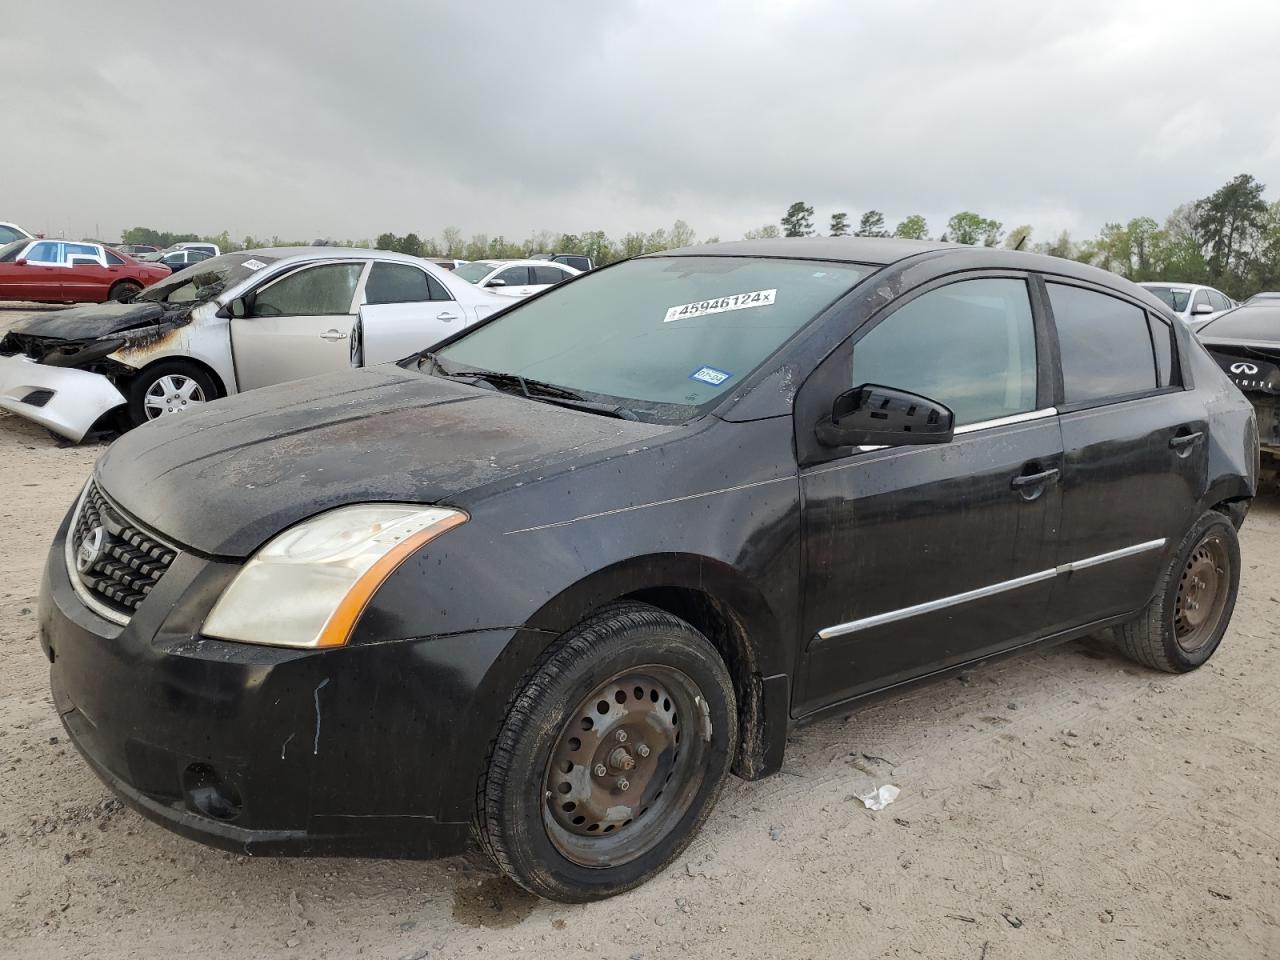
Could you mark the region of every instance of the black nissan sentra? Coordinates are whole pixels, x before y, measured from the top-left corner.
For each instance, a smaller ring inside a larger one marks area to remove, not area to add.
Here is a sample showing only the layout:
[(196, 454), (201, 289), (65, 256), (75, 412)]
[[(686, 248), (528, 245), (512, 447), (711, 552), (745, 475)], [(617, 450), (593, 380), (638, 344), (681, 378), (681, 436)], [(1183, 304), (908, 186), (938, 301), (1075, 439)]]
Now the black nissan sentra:
[(752, 780), (779, 770), (789, 728), (872, 695), (1040, 642), (1057, 642), (1112, 627), (1125, 653), (1151, 668), (1181, 673), (1202, 665), (1219, 645), (1233, 610), (1241, 568), (1237, 535), (1256, 487), (1257, 434), (1251, 405), (1160, 300), (1109, 273), (1063, 260), (1003, 251), (898, 241), (817, 239), (714, 244), (640, 258), (581, 276), (401, 363), (263, 389), (137, 429), (108, 449), (56, 536), (45, 573), (39, 620), (58, 712), (96, 773), (145, 815), (190, 837), (253, 854), (350, 854), (416, 857), (456, 852), (472, 832), (512, 879), (542, 896), (569, 901), (606, 897), (642, 883), (679, 853), (706, 818), (728, 771)]

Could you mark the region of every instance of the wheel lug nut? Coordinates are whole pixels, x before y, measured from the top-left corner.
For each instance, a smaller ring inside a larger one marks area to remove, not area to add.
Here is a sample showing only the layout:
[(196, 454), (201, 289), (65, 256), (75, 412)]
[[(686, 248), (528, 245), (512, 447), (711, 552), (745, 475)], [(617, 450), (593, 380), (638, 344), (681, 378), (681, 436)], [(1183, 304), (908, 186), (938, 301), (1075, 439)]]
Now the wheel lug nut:
[(603, 763), (599, 763), (594, 767), (594, 772), (597, 777), (603, 777), (607, 775), (607, 768)]
[(650, 753), (650, 748), (644, 744), (640, 744), (636, 749), (637, 754), (642, 758), (648, 757)]
[(620, 742), (626, 742), (627, 738), (627, 734), (625, 730), (618, 730), (616, 734), (616, 739)]
[(619, 790), (624, 791), (628, 790), (630, 785), (628, 780), (624, 778), (620, 778), (617, 782), (617, 786)]

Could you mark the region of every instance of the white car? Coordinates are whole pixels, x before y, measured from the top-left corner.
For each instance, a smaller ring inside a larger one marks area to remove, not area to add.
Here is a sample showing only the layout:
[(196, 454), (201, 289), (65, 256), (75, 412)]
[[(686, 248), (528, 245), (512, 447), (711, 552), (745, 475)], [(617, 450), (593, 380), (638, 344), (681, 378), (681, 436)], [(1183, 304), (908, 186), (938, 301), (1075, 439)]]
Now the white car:
[(33, 235), (24, 229), (12, 223), (6, 222), (0, 222), (0, 246), (7, 244), (20, 239), (33, 239)]
[(0, 407), (26, 417), (77, 443), (104, 416), (114, 413), (133, 426), (222, 396), (316, 374), (399, 359), (425, 349), (465, 327), (511, 305), (511, 301), (482, 290), (419, 258), (382, 251), (327, 247), (261, 249), (207, 259), (150, 286), (131, 301), (46, 312), (15, 325), (0, 343)]
[(1214, 288), (1203, 285), (1172, 282), (1142, 282), (1141, 286), (1154, 294), (1194, 329), (1238, 305), (1234, 300)]
[(453, 270), (453, 275), (505, 297), (523, 298), (539, 292), (582, 272), (566, 265), (542, 260), (475, 260), (462, 265)]

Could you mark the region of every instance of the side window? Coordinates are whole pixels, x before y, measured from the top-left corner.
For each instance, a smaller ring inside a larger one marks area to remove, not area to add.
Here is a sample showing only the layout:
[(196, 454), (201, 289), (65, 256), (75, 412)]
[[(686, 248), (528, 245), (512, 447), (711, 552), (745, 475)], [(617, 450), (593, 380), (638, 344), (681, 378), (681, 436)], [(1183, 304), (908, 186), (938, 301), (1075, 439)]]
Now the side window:
[(97, 247), (91, 244), (69, 243), (64, 243), (65, 255), (69, 258), (73, 256), (97, 259), (99, 255), (99, 251)]
[(1174, 349), (1173, 332), (1168, 323), (1153, 314), (1148, 314), (1148, 322), (1156, 359), (1157, 385), (1161, 388), (1170, 386), (1173, 381), (1173, 361)]
[(305, 268), (292, 273), (260, 290), (254, 298), (252, 315), (258, 317), (283, 316), (348, 315), (364, 265), (362, 261), (347, 263), (332, 263)]
[(1208, 293), (1209, 300), (1215, 311), (1221, 311), (1230, 309), (1230, 302), (1225, 295), (1216, 290), (1210, 290)]
[(23, 235), (16, 230), (6, 226), (0, 225), (0, 246), (22, 238)]
[(1065, 399), (1067, 404), (1103, 400), (1154, 390), (1158, 382), (1150, 332), (1145, 311), (1113, 296), (1062, 284), (1050, 282), (1047, 286), (1059, 340)]
[(366, 303), (371, 305), (426, 301), (432, 299), (426, 273), (416, 267), (407, 264), (374, 262), (366, 285)]
[(30, 247), (25, 256), (28, 261), (40, 263), (60, 263), (60, 243), (53, 241), (42, 241)]
[(535, 284), (555, 284), (567, 279), (569, 275), (565, 272), (557, 268), (548, 266), (536, 266), (531, 268), (532, 276), (532, 282)]
[(428, 285), (430, 293), (430, 299), (434, 301), (451, 301), (454, 299), (442, 283), (428, 275)]
[(114, 266), (124, 264), (124, 260), (113, 252), (107, 250), (105, 253), (106, 259), (108, 264)]
[(523, 286), (529, 284), (529, 267), (520, 266), (507, 268), (498, 274), (494, 279), (500, 279), (504, 281), (507, 286)]
[(872, 383), (911, 391), (941, 402), (953, 410), (956, 426), (1032, 411), (1036, 406), (1036, 352), (1034, 326), (1026, 282), (1020, 279), (986, 278), (960, 281), (918, 296), (883, 320), (854, 345), (851, 386)]
[(1193, 308), (1205, 305), (1211, 306), (1208, 291), (1204, 289), (1201, 289), (1196, 292), (1193, 302)]

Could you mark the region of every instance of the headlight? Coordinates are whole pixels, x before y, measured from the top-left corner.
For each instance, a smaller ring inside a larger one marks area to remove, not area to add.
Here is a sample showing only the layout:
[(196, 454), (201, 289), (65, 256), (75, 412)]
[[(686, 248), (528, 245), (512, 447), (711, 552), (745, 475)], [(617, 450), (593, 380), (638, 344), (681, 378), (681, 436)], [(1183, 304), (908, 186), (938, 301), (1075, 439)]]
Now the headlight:
[(465, 513), (452, 509), (389, 503), (356, 505), (335, 509), (298, 524), (273, 538), (252, 557), (215, 604), (201, 632), (210, 637), (250, 643), (305, 648), (341, 646), (378, 586), (418, 548), (469, 518)]

